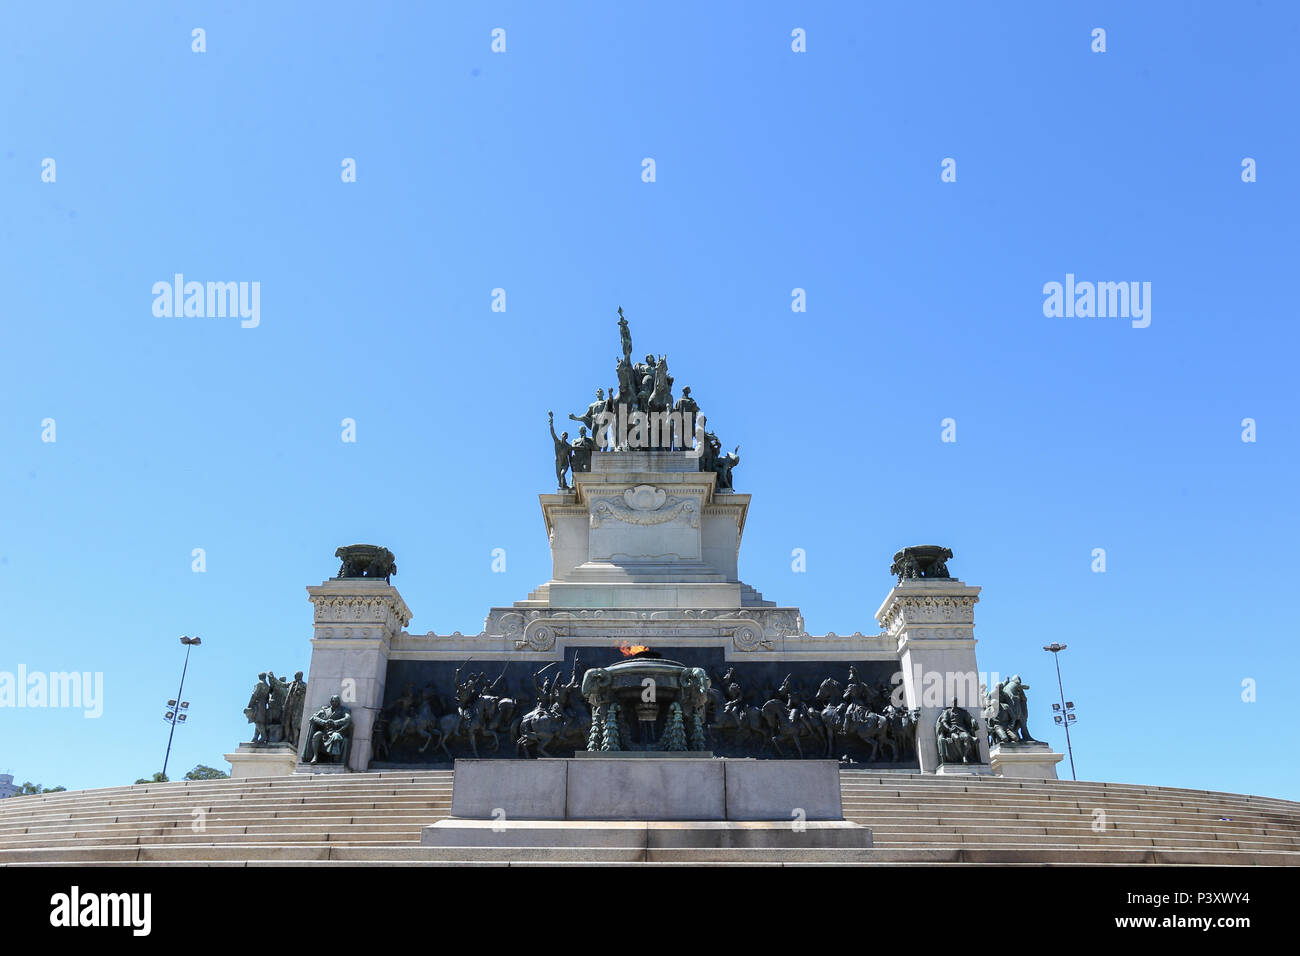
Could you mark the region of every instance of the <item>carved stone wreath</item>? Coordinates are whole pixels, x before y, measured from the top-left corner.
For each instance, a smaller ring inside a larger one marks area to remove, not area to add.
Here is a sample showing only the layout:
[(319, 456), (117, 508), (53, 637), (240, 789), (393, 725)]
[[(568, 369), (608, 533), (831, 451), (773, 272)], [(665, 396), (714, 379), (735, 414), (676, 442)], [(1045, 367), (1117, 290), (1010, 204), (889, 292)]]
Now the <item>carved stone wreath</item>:
[(611, 519), (633, 525), (654, 525), (666, 523), (683, 515), (687, 516), (691, 527), (699, 527), (699, 507), (694, 499), (670, 496), (662, 489), (647, 485), (641, 485), (624, 490), (621, 500), (613, 497), (597, 499), (593, 502), (590, 523), (591, 528), (601, 528), (602, 521)]

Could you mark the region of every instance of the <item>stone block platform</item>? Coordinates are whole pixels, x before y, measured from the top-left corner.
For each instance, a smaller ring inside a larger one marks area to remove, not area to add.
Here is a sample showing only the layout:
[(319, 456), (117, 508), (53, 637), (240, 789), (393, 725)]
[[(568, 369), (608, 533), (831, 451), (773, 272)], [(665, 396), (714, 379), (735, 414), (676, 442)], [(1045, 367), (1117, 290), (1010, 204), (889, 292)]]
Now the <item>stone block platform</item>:
[(627, 754), (616, 757), (591, 756), (519, 761), (487, 760), (456, 760), (451, 816), (466, 819), (648, 821), (809, 821), (843, 821), (838, 762), (831, 760), (696, 759), (674, 755), (655, 756)]
[(586, 754), (581, 758), (526, 761), (457, 760), (450, 818), (423, 828), (420, 845), (432, 848), (528, 848), (542, 859), (565, 860), (588, 850), (628, 851), (638, 859), (658, 859), (661, 851), (689, 855), (691, 851), (795, 851), (798, 859), (810, 862), (829, 859), (856, 860), (873, 845), (870, 828), (843, 819), (838, 762), (830, 760), (770, 761), (747, 759), (699, 759), (669, 753), (612, 755)]

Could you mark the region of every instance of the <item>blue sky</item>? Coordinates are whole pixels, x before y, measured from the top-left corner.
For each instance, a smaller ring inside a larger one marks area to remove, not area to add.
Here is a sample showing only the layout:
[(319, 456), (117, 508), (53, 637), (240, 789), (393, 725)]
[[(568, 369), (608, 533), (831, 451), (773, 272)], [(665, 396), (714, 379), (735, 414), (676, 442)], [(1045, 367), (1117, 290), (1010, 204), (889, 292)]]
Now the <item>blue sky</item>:
[[(1074, 739), (1079, 777), (1300, 797), (1300, 775), (1281, 742), (1296, 682), (1297, 468), (1294, 285), (1297, 220), (1294, 111), (1300, 7), (1251, 4), (658, 4), (48, 4), (8, 7), (0, 31), (0, 254), (4, 320), (0, 367), (0, 670), (104, 672), (104, 713), (4, 709), (0, 767), (22, 780), (81, 787), (126, 783), (160, 768), (167, 732), (160, 715), (181, 671), (180, 633), (202, 635), (186, 684), (193, 724), (178, 732), (170, 772), (215, 764), (250, 731), (240, 711), (258, 671), (307, 669), (312, 618), (304, 587), (336, 573), (335, 546), (369, 540), (394, 550), (414, 632), (478, 632), (488, 608), (518, 600), (550, 574), (537, 494), (554, 487), (545, 411), (578, 412), (612, 376), (618, 305), (629, 315), (637, 351), (665, 352), (728, 446), (743, 446), (736, 487), (753, 494), (740, 575), (774, 601), (802, 607), (810, 632), (873, 632), (894, 549), (928, 541), (954, 548), (953, 574), (984, 588), (976, 619), (980, 667), (1027, 677), (1035, 735), (1065, 746), (1049, 722), (1056, 678), (1043, 643), (1063, 641), (1066, 688), (1082, 714)], [(1065, 278), (1152, 283), (1151, 323), (1043, 316), (1043, 285)], [(151, 287), (179, 272), (196, 281), (259, 281), (260, 320), (155, 317)], [(807, 573), (791, 571), (791, 549), (806, 549)], [(340, 441), (342, 419), (357, 421), (357, 442)], [(341, 182), (342, 159), (356, 159), (357, 182)], [(793, 288), (806, 289), (807, 312), (791, 312)], [(791, 51), (792, 29), (806, 30), (807, 53)], [(1244, 157), (1256, 160), (1258, 182), (1241, 181)], [(507, 572), (490, 571), (496, 547), (507, 549)], [(490, 51), (492, 29), (506, 30), (506, 52)], [(957, 182), (940, 181), (943, 159), (956, 160)], [(193, 28), (206, 30), (206, 53), (191, 52)], [(191, 549), (202, 547), (208, 570), (191, 572)], [(506, 312), (491, 311), (492, 289), (506, 289)], [(941, 442), (942, 419), (955, 419), (957, 441)], [(1093, 548), (1106, 549), (1106, 573), (1092, 572)], [(1106, 53), (1091, 52), (1095, 27), (1106, 29)], [(1242, 442), (1242, 419), (1256, 420), (1257, 441)]]

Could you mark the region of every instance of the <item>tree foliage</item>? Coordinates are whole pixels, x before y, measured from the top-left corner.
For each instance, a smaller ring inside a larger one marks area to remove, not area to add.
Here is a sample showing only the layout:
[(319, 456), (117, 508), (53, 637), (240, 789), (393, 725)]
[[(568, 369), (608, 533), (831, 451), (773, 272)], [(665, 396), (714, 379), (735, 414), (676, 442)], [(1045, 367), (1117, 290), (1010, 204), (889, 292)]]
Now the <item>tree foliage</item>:
[(29, 781), (22, 784), (20, 789), (16, 795), (22, 795), (61, 792), (66, 791), (67, 788), (61, 785), (47, 788), (40, 784), (35, 784)]
[(203, 780), (228, 778), (230, 774), (203, 764), (199, 764), (185, 774), (185, 780)]

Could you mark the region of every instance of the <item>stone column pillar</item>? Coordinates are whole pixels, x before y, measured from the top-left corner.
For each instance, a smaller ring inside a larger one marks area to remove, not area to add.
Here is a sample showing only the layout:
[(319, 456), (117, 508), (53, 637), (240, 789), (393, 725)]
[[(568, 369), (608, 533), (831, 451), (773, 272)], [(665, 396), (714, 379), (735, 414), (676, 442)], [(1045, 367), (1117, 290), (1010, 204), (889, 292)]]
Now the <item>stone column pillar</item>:
[(917, 748), (921, 771), (934, 774), (940, 764), (935, 734), (937, 718), (956, 696), (959, 706), (966, 708), (978, 724), (981, 761), (987, 766), (989, 757), (975, 653), (973, 611), (981, 589), (952, 578), (906, 579), (891, 590), (875, 616), (887, 635), (897, 641), (906, 705), (921, 711), (917, 731)]
[(390, 644), (409, 622), (411, 613), (396, 588), (379, 578), (343, 578), (327, 580), (317, 587), (306, 588), (314, 608), (314, 632), (301, 744), (307, 746), (309, 716), (337, 693), (352, 713), (353, 731), (348, 769), (365, 771), (370, 761), (372, 728), (383, 702)]

